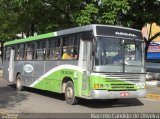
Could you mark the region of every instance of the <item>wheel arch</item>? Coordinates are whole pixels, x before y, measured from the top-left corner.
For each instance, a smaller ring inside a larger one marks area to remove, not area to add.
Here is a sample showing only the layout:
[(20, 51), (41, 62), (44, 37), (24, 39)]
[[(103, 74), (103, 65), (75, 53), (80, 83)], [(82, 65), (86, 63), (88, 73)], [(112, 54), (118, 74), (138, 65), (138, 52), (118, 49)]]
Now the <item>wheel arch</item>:
[(16, 82), (18, 74), (19, 75), (21, 75), (21, 73), (19, 72), (16, 73), (15, 82)]
[(61, 89), (61, 93), (65, 93), (65, 90), (66, 84), (69, 80), (70, 81), (73, 83), (74, 86), (74, 83), (71, 77), (67, 77), (67, 76), (63, 78), (61, 85), (62, 86)]

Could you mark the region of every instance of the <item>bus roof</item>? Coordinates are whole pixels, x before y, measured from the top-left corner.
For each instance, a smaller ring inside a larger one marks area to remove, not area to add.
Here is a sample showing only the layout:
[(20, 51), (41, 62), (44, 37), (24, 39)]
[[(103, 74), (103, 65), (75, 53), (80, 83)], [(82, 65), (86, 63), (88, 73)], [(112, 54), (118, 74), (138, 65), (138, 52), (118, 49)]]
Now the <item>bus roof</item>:
[(122, 28), (128, 30), (132, 30), (140, 32), (140, 30), (138, 30), (130, 28), (119, 26), (106, 25), (96, 24), (90, 24), (92, 25), (87, 25), (79, 27), (72, 28), (59, 31), (49, 33), (35, 36), (30, 37), (21, 39), (18, 39), (10, 41), (4, 43), (5, 46), (10, 45), (21, 43), (33, 41), (42, 39), (47, 38), (59, 36), (68, 34), (81, 32), (88, 31), (92, 30), (94, 27), (99, 26), (111, 27), (118, 28)]

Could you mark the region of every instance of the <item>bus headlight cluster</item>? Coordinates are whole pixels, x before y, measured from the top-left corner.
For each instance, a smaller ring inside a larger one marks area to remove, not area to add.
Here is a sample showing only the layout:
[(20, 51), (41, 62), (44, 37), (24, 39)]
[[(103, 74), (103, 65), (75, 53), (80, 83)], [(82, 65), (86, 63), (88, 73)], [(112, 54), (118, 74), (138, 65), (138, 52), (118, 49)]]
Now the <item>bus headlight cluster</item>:
[(106, 90), (109, 86), (107, 83), (106, 85), (100, 84), (94, 84), (94, 89), (99, 89), (106, 88)]
[(94, 84), (94, 89), (99, 89), (103, 88), (103, 84)]
[(137, 83), (135, 84), (136, 88), (145, 88), (145, 84), (143, 83)]
[(103, 84), (100, 84), (100, 88), (103, 88)]

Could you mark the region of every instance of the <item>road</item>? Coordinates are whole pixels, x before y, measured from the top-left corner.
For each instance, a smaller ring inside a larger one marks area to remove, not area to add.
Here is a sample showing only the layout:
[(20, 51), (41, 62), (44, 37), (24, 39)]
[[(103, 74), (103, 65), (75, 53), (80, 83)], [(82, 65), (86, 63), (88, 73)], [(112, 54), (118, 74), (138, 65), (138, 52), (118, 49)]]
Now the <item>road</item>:
[(0, 112), (15, 113), (149, 113), (147, 112), (155, 113), (159, 113), (160, 111), (160, 100), (155, 100), (146, 98), (132, 99), (121, 99), (115, 104), (111, 104), (106, 101), (108, 100), (87, 100), (81, 99), (78, 105), (69, 105), (65, 103), (64, 97), (63, 95), (50, 92), (43, 91), (27, 88), (25, 91), (19, 92), (15, 90), (15, 86), (1, 79), (0, 80)]

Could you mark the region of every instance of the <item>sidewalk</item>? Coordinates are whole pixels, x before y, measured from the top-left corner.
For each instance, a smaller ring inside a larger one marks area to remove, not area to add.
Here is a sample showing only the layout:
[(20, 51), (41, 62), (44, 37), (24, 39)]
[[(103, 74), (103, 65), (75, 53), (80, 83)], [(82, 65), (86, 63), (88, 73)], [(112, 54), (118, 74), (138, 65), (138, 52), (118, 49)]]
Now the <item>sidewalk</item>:
[(155, 99), (160, 100), (160, 86), (157, 86), (157, 81), (147, 81), (146, 84), (147, 93), (146, 97), (151, 99)]

